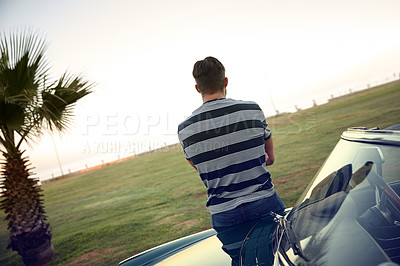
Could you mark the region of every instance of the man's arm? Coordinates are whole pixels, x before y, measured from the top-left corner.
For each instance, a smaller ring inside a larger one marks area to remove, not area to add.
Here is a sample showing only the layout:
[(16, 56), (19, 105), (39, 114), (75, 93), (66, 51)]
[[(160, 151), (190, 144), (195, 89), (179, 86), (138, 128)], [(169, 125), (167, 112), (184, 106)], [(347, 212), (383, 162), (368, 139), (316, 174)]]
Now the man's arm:
[(266, 161), (266, 165), (272, 165), (274, 163), (275, 159), (273, 144), (272, 135), (270, 138), (265, 141), (265, 145)]
[(197, 171), (198, 171), (196, 167), (192, 161), (187, 159), (187, 160), (192, 167)]

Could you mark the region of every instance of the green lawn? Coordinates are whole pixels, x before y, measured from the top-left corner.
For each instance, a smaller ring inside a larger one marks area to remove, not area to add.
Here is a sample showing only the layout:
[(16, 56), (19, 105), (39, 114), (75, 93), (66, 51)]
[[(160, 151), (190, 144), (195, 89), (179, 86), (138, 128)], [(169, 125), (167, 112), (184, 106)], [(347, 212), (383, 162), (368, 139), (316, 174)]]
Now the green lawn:
[[(205, 207), (206, 191), (196, 172), (187, 163), (183, 156), (181, 149), (178, 145), (155, 152), (146, 154), (130, 160), (85, 173), (72, 176), (44, 184), (45, 206), (52, 229), (54, 246), (56, 255), (50, 265), (70, 264), (75, 265), (87, 264), (94, 265), (115, 265), (124, 258), (159, 244), (209, 228), (210, 222), (209, 215)], [(336, 100), (326, 104), (295, 113), (267, 119), (273, 133), (276, 156), (276, 163), (269, 168), (276, 188), (287, 207), (294, 204), (340, 137), (341, 132), (352, 126), (378, 127), (383, 128), (396, 123), (400, 123), (400, 81), (357, 93)], [(0, 214), (0, 265), (23, 265), (16, 253), (6, 249), (8, 237), (7, 225), (4, 220), (4, 214)]]

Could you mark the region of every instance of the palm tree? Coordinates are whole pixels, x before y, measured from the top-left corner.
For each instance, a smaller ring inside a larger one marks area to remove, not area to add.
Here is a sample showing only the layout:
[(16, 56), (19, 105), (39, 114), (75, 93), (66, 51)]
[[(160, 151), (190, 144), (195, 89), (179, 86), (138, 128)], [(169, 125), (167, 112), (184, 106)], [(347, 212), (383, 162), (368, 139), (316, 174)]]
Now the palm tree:
[(1, 170), (2, 176), (2, 194), (0, 206), (5, 212), (10, 236), (8, 248), (18, 252), (26, 265), (41, 265), (47, 263), (51, 258), (54, 252), (51, 243), (51, 231), (44, 211), (42, 190), (38, 184), (38, 180), (32, 177), (32, 170), (29, 161), (21, 147), (22, 142), (30, 142), (41, 137), (45, 131), (65, 131), (70, 124), (74, 105), (80, 99), (90, 93), (93, 85), (78, 76), (74, 77), (66, 73), (59, 80), (48, 83), (49, 69), (45, 56), (47, 45), (40, 33), (29, 30), (17, 30), (9, 34), (1, 33), (0, 40), (0, 150), (4, 157)]

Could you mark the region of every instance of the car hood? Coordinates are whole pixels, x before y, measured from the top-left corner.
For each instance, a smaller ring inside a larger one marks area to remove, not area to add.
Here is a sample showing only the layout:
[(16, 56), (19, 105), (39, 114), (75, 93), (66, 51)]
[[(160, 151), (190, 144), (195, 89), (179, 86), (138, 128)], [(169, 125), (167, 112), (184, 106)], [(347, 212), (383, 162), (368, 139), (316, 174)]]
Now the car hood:
[(188, 261), (193, 266), (199, 266), (208, 265), (212, 266), (231, 265), (231, 259), (222, 249), (222, 245), (219, 239), (215, 235), (201, 241), (195, 245), (189, 247), (180, 252), (175, 254), (161, 262), (155, 265), (165, 265), (184, 266), (188, 265)]
[(273, 220), (271, 216), (259, 220), (251, 221), (230, 227), (208, 230), (164, 244), (134, 256), (120, 263), (120, 265), (126, 266), (143, 265), (212, 265), (231, 265), (240, 261), (244, 265), (252, 265), (256, 262), (266, 261), (270, 264), (273, 260), (271, 242), (272, 235), (277, 224)]

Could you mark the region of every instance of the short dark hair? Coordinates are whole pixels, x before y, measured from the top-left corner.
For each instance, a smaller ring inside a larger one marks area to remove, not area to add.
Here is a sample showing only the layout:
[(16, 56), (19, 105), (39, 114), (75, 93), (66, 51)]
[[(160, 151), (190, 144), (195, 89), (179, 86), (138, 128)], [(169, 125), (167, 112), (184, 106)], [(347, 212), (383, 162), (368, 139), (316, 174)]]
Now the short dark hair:
[(201, 93), (202, 94), (212, 94), (219, 91), (223, 90), (225, 83), (225, 69), (221, 62), (217, 59), (213, 57), (207, 57), (203, 60), (197, 61), (194, 65), (192, 74)]

